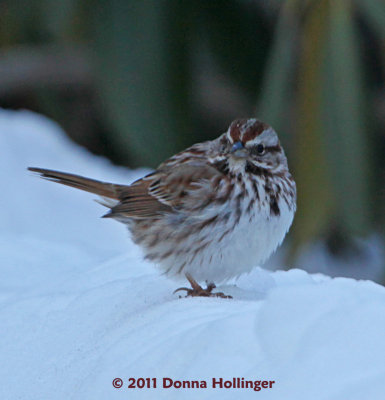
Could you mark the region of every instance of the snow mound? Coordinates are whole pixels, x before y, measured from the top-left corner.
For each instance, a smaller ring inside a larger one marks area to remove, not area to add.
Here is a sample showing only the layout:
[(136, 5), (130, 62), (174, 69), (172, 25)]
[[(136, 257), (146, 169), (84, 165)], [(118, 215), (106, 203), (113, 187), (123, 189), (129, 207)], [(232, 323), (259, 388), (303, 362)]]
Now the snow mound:
[[(362, 399), (381, 400), (385, 394), (385, 311), (385, 288), (372, 282), (312, 275), (300, 270), (269, 272), (257, 267), (252, 273), (218, 288), (235, 299), (180, 298), (174, 294), (175, 283), (160, 275), (154, 266), (142, 260), (140, 250), (131, 243), (124, 226), (98, 218), (105, 210), (91, 200), (92, 195), (34, 178), (25, 170), (29, 166), (52, 168), (117, 182), (130, 182), (145, 173), (115, 167), (103, 158), (93, 156), (69, 141), (57, 125), (45, 118), (29, 112), (0, 111), (1, 182), (5, 183), (0, 200), (0, 355), (0, 399), (7, 399), (244, 399)], [(255, 391), (251, 388), (212, 388), (213, 379), (227, 381), (274, 381), (270, 387)], [(207, 388), (162, 388), (163, 377), (181, 381), (196, 380), (207, 383)], [(129, 377), (156, 379), (157, 388), (128, 389)], [(112, 383), (115, 378), (122, 378), (123, 388), (114, 388)]]

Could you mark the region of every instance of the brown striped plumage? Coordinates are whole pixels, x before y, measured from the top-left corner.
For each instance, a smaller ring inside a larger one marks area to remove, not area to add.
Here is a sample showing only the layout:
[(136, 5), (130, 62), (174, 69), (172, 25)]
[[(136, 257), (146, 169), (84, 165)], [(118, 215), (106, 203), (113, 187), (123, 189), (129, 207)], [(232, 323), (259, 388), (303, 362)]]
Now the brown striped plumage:
[[(215, 140), (197, 144), (173, 156), (160, 165), (155, 171), (130, 185), (124, 185), (102, 182), (71, 174), (38, 168), (29, 168), (46, 179), (96, 194), (104, 199), (102, 203), (111, 209), (104, 217), (113, 218), (127, 225), (135, 242), (143, 248), (146, 258), (155, 262), (170, 276), (186, 275), (190, 282), (197, 280), (222, 281), (247, 271), (268, 257), (280, 243), (291, 224), (296, 207), (296, 187), (288, 169), (285, 155), (274, 130), (266, 124), (254, 119), (241, 119), (233, 122), (226, 133)], [(188, 295), (210, 295), (211, 291), (200, 290), (194, 284), (195, 290), (188, 289)]]

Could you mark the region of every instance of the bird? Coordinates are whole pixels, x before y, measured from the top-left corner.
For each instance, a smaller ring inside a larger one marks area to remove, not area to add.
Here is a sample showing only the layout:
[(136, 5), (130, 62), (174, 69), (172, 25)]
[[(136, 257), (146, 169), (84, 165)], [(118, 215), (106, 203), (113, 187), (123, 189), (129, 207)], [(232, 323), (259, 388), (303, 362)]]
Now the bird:
[[(296, 184), (289, 170), (286, 156), (277, 134), (271, 126), (255, 118), (239, 118), (232, 122), (226, 131), (214, 140), (198, 143), (174, 155), (159, 165), (157, 169), (128, 185), (104, 182), (69, 173), (34, 167), (27, 168), (45, 179), (98, 195), (100, 203), (110, 209), (103, 218), (111, 218), (127, 226), (133, 241), (142, 248), (145, 258), (156, 264), (164, 274), (171, 278), (187, 278), (192, 288), (182, 287), (176, 291), (186, 291), (186, 296), (197, 296), (231, 298), (223, 293), (214, 291), (216, 285), (251, 271), (255, 267), (266, 261), (282, 242), (292, 224), (296, 209)], [(203, 288), (199, 282), (206, 282), (207, 287)]]

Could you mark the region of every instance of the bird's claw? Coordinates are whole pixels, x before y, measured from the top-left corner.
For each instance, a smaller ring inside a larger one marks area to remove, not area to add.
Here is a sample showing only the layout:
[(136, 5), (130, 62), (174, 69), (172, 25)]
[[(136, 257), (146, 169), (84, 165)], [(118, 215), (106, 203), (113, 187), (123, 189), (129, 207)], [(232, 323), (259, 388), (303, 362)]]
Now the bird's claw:
[(190, 288), (182, 287), (177, 289), (173, 292), (174, 294), (179, 291), (185, 290), (186, 292), (186, 297), (213, 297), (228, 298), (232, 298), (232, 296), (228, 295), (223, 294), (225, 293), (219, 292), (212, 292), (212, 290), (216, 287), (215, 284), (211, 283), (208, 285), (206, 289), (204, 289), (194, 280), (190, 274), (186, 273), (186, 277), (190, 283), (192, 288)]

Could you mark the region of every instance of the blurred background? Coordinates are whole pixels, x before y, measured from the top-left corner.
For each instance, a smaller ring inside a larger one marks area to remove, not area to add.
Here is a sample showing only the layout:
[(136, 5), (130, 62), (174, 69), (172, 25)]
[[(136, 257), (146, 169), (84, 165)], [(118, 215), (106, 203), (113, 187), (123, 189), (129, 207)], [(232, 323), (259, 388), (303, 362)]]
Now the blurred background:
[(214, 138), (225, 131), (233, 118), (254, 116), (271, 124), (278, 133), (288, 156), (289, 164), (298, 186), (298, 213), (284, 248), (270, 263), (270, 267), (288, 265), (337, 276), (368, 278), (384, 283), (385, 271), (384, 249), (385, 195), (385, 2), (381, 0), (221, 0), (214, 1), (141, 0), (0, 0), (0, 107), (11, 109), (25, 108), (41, 113), (57, 121), (74, 141), (120, 165), (156, 167), (161, 161), (193, 143)]

